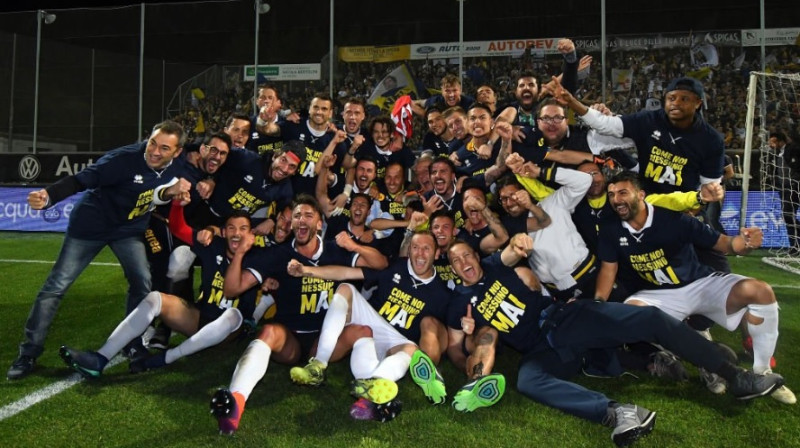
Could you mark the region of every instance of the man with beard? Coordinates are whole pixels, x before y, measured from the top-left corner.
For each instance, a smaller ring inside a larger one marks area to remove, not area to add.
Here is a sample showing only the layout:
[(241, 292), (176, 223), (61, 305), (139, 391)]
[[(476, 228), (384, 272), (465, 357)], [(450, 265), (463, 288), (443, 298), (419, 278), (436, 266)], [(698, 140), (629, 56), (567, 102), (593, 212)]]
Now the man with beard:
[(618, 303), (584, 300), (556, 302), (529, 287), (521, 273), (527, 269), (516, 265), (530, 255), (534, 243), (528, 235), (517, 233), (503, 251), (481, 260), (473, 249), (461, 240), (450, 245), (448, 255), (454, 270), (462, 280), (448, 310), (449, 356), (453, 359), (464, 358), (464, 346), (469, 353), (467, 374), (477, 379), (477, 392), (462, 400), (467, 410), (496, 404), (502, 394), (504, 381), (489, 374), (493, 369), (497, 343), (502, 342), (522, 354), (517, 384), (518, 391), (533, 400), (577, 417), (612, 427), (612, 439), (617, 446), (626, 446), (653, 431), (656, 413), (632, 404), (623, 404), (566, 380), (580, 372), (583, 359), (591, 355), (593, 350), (611, 349), (628, 342), (641, 341), (657, 342), (693, 363), (718, 373), (729, 380), (733, 394), (742, 401), (768, 394), (783, 384), (783, 377), (774, 374), (758, 375), (740, 368), (727, 361), (714, 345), (677, 320), (653, 307), (634, 307)]
[[(294, 176), (301, 162), (306, 156), (306, 149), (300, 141), (289, 141), (284, 144), (281, 150), (261, 156), (249, 151), (235, 149), (230, 151), (226, 165), (217, 175), (213, 193), (208, 200), (208, 211), (212, 216), (207, 218), (204, 225), (218, 221), (219, 217), (229, 213), (233, 210), (244, 210), (250, 214), (273, 203), (285, 203), (291, 200), (293, 193), (290, 178)], [(259, 226), (260, 233), (268, 234), (275, 222), (271, 219)], [(195, 221), (188, 220), (194, 226)]]
[[(702, 314), (732, 332), (744, 321), (753, 340), (753, 371), (759, 374), (770, 373), (770, 362), (778, 338), (778, 305), (772, 288), (762, 281), (730, 273), (715, 272), (709, 267), (700, 263), (694, 251), (694, 246), (713, 248), (721, 252), (744, 255), (761, 246), (763, 235), (758, 227), (740, 229), (740, 234), (734, 237), (722, 234), (686, 215), (655, 207), (643, 201), (645, 195), (640, 178), (635, 173), (623, 172), (608, 181), (608, 199), (620, 220), (604, 224), (600, 231), (598, 251), (602, 264), (597, 283), (596, 297), (604, 301), (608, 298), (614, 281), (618, 280), (633, 294), (625, 300), (626, 304), (657, 307), (676, 319), (682, 320), (693, 314)], [(788, 405), (796, 403), (795, 395), (784, 385), (772, 393), (773, 398)]]
[[(202, 272), (201, 292), (193, 306), (177, 296), (155, 291), (149, 293), (129, 315), (119, 324), (99, 350), (82, 352), (65, 346), (61, 347), (60, 354), (66, 364), (86, 378), (92, 379), (99, 378), (108, 361), (128, 343), (142, 334), (153, 319), (158, 317), (171, 328), (188, 337), (179, 345), (157, 354), (138, 359), (129, 365), (132, 373), (163, 367), (181, 358), (218, 344), (240, 328), (244, 320), (257, 318), (253, 314), (255, 310), (258, 288), (254, 286), (236, 296), (224, 296), (222, 289), (222, 280), (229, 262), (245, 235), (251, 232), (249, 216), (245, 212), (235, 211), (226, 221), (222, 231), (222, 237), (216, 237), (209, 230), (193, 231), (182, 223), (185, 229), (175, 233), (190, 245), (201, 261)], [(180, 216), (180, 212), (171, 216)]]
[(454, 158), (453, 153), (467, 142), (471, 136), (469, 134), (466, 125), (467, 121), (466, 112), (463, 108), (457, 106), (446, 109), (443, 114), (444, 119), (451, 136), (451, 140), (445, 142), (449, 148), (449, 155), (452, 161)]
[(426, 214), (430, 215), (435, 211), (442, 209), (447, 210), (453, 217), (456, 228), (461, 228), (464, 224), (464, 219), (462, 213), (462, 195), (456, 190), (456, 168), (454, 164), (450, 159), (438, 158), (433, 161), (430, 166), (430, 179), (434, 189), (424, 195), (424, 203)]
[(425, 116), (428, 127), (428, 132), (424, 135), (421, 148), (424, 150), (430, 150), (437, 156), (448, 156), (451, 151), (451, 149), (447, 143), (453, 140), (452, 134), (449, 129), (443, 116), (442, 109), (437, 106), (432, 106), (426, 110)]
[(462, 188), (464, 214), (465, 212), (465, 227), (458, 233), (458, 238), (463, 239), (478, 252), (484, 255), (489, 255), (500, 249), (508, 242), (509, 238), (507, 231), (502, 225), (499, 219), (488, 207), (484, 188), (480, 185), (473, 182), (469, 183), (465, 182)]
[[(183, 242), (176, 240), (170, 230), (167, 218), (170, 212), (171, 204), (165, 204), (158, 207), (152, 212), (149, 225), (144, 235), (147, 242), (147, 255), (152, 281), (152, 289), (181, 297), (186, 300), (191, 301), (194, 294), (191, 281), (183, 281), (191, 277), (190, 262), (181, 259), (184, 255), (189, 260), (194, 260), (194, 255), (183, 251), (190, 252)], [(205, 202), (209, 197), (213, 188), (209, 180), (213, 180), (218, 170), (224, 165), (230, 152), (232, 144), (231, 137), (225, 133), (213, 133), (208, 136), (196, 152), (186, 153), (176, 160), (182, 167), (186, 176), (196, 187), (191, 193), (191, 202), (181, 209), (181, 215), (187, 215), (195, 228), (204, 228), (212, 222), (198, 222), (200, 216), (204, 216)], [(171, 331), (164, 323), (156, 326), (148, 342), (150, 348), (167, 349)]]
[[(286, 277), (286, 267), (291, 259), (296, 259), (306, 265), (344, 265), (384, 269), (387, 265), (386, 259), (375, 249), (357, 244), (346, 234), (338, 234), (335, 240), (323, 241), (318, 234), (322, 229), (323, 213), (317, 201), (309, 195), (301, 194), (294, 201), (292, 217), (293, 240), (289, 243), (266, 249), (250, 251), (254, 237), (246, 235), (232, 259), (225, 276), (224, 296), (235, 296), (261, 283), (268, 277), (282, 279), (273, 294), (276, 302), (276, 314), (260, 331), (257, 338), (251, 342), (238, 362), (228, 389), (219, 389), (211, 400), (212, 413), (217, 417), (220, 433), (233, 434), (238, 428), (247, 398), (266, 372), (270, 358), (285, 364), (295, 364), (310, 352), (320, 330), (325, 312), (329, 307), (329, 298), (333, 297), (338, 283), (331, 281)], [(343, 338), (329, 357), (334, 360), (342, 359), (352, 344)]]
[[(415, 232), (410, 239), (408, 258), (399, 258), (383, 271), (335, 266), (306, 266), (294, 261), (288, 266), (290, 274), (338, 281), (363, 279), (365, 290), (378, 287), (370, 296), (363, 296), (350, 284), (341, 284), (333, 298), (322, 329), (317, 357), (311, 358), (307, 366), (290, 370), (295, 383), (317, 386), (324, 381), (328, 360), (319, 356), (320, 352), (332, 353), (340, 334), (347, 324), (365, 325), (372, 329), (373, 337), (360, 339), (354, 344), (351, 359), (351, 367), (356, 378), (382, 378), (397, 382), (410, 367), (412, 377), (433, 404), (442, 404), (446, 397), (445, 386), (435, 367), (447, 346), (447, 334), (443, 323), (449, 302), (449, 290), (437, 276), (433, 264), (435, 249), (434, 237), (428, 232)], [(362, 402), (350, 409), (354, 418), (363, 418), (363, 409), (370, 410), (375, 407)], [(380, 409), (366, 415), (380, 414)]]
[[(456, 172), (459, 177), (465, 176), (469, 179), (475, 179), (480, 183), (490, 187), (506, 170), (505, 160), (511, 149), (512, 126), (502, 121), (495, 124), (490, 109), (482, 103), (474, 103), (467, 113), (467, 123), (468, 131), (472, 138), (463, 146), (450, 155), (456, 166)], [(497, 142), (491, 142), (493, 131), (500, 137)], [(481, 148), (486, 151), (484, 154)]]
[(290, 121), (259, 123), (256, 128), (259, 133), (279, 137), (284, 141), (300, 140), (305, 146), (306, 151), (298, 166), (298, 175), (291, 179), (293, 190), (296, 194), (305, 193), (313, 195), (316, 187), (316, 177), (318, 173), (317, 164), (322, 162), (322, 154), (336, 134), (330, 122), (333, 112), (333, 101), (327, 93), (317, 93), (311, 101), (308, 111), (308, 119), (299, 123), (294, 123)]
[(442, 94), (434, 95), (426, 99), (420, 99), (412, 102), (412, 109), (414, 113), (420, 116), (424, 116), (426, 108), (436, 105), (444, 109), (459, 106), (463, 111), (470, 107), (475, 100), (471, 97), (462, 94), (462, 86), (459, 77), (451, 74), (446, 74), (441, 80), (440, 86)]
[[(359, 160), (356, 165), (354, 183), (347, 193), (347, 200), (343, 208), (336, 207), (336, 202), (329, 199), (328, 190), (327, 173), (331, 168), (330, 157), (322, 162), (322, 170), (317, 181), (316, 197), (328, 221), (328, 226), (341, 230), (345, 227), (350, 215), (350, 204), (352, 193), (362, 193), (373, 199), (378, 196), (378, 188), (374, 185), (377, 169), (377, 164), (373, 159), (366, 157)], [(381, 216), (379, 203), (372, 203), (366, 222), (368, 226), (374, 218)]]

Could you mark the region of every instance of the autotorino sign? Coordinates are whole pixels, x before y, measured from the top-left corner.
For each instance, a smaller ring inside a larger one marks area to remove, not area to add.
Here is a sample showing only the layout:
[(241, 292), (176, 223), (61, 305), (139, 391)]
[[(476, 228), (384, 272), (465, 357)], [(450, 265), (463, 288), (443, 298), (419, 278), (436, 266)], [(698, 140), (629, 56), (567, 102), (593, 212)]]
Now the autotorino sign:
[(97, 153), (67, 153), (18, 154), (12, 153), (10, 154), (0, 154), (0, 182), (16, 184), (48, 184), (56, 181), (63, 177), (73, 175), (90, 165), (94, 163), (95, 159), (102, 155)]
[[(534, 52), (550, 54), (557, 53), (557, 43), (560, 38), (541, 38), (539, 39), (519, 39), (484, 41), (476, 41), (464, 42), (462, 56), (469, 57), (514, 56), (520, 56), (528, 47)], [(440, 42), (434, 43), (414, 44), (410, 46), (410, 57), (415, 60), (426, 59), (454, 58), (458, 56), (462, 46), (459, 42)]]

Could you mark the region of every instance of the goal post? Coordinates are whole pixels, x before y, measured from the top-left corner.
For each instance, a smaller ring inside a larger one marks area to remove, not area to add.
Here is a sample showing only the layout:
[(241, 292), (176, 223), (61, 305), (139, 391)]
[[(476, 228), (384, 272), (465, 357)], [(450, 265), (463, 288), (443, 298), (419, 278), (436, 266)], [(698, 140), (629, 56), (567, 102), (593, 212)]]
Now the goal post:
[[(747, 112), (745, 124), (745, 131), (740, 228), (763, 224), (769, 228), (770, 234), (766, 237), (764, 246), (770, 253), (761, 259), (766, 263), (800, 275), (800, 240), (798, 236), (798, 226), (800, 207), (800, 167), (794, 162), (800, 155), (800, 137), (800, 73), (787, 74), (751, 72), (747, 96)], [(770, 145), (770, 134), (779, 132), (794, 140), (790, 146)]]

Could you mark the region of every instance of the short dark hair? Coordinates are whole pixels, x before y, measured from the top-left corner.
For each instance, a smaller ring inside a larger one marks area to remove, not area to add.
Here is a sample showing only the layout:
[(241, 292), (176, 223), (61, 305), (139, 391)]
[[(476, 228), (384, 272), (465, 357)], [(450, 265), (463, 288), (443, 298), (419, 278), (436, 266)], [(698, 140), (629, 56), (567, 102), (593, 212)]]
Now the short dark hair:
[(171, 120), (165, 120), (155, 125), (152, 130), (153, 133), (159, 130), (165, 134), (171, 135), (175, 135), (178, 139), (177, 148), (182, 148), (186, 141), (186, 135), (182, 126), (182, 125), (175, 121)]
[(609, 185), (621, 182), (629, 182), (638, 190), (643, 190), (642, 185), (641, 176), (636, 172), (625, 170), (616, 174), (608, 181), (608, 185)]
[(211, 141), (211, 140), (215, 138), (221, 140), (227, 144), (229, 149), (233, 148), (232, 138), (227, 134), (221, 131), (217, 131), (206, 136), (203, 141), (203, 144), (208, 145)]
[(772, 132), (769, 134), (769, 138), (774, 138), (780, 141), (787, 142), (787, 139), (786, 134), (780, 131), (774, 131), (776, 132)]
[(323, 211), (318, 201), (313, 196), (306, 193), (299, 193), (295, 198), (292, 203), (292, 210), (301, 205), (306, 205), (311, 206), (320, 217), (324, 217)]
[(232, 210), (225, 220), (225, 224), (226, 226), (230, 220), (237, 218), (244, 218), (248, 220), (248, 224), (252, 225), (251, 215), (246, 210), (240, 209), (236, 209)]
[(483, 103), (475, 101), (468, 109), (467, 112), (468, 114), (470, 110), (477, 109), (482, 109), (489, 113), (489, 114), (491, 118), (492, 112), (489, 106)]
[(278, 100), (282, 101), (282, 99), (279, 91), (277, 87), (273, 85), (269, 84), (260, 84), (257, 89), (256, 94), (256, 96), (258, 96), (258, 92), (262, 90), (269, 89), (274, 91), (275, 92), (275, 96)]
[(445, 217), (453, 222), (454, 226), (455, 224), (455, 218), (453, 214), (448, 210), (444, 209), (440, 209), (432, 213), (430, 217), (429, 218), (429, 223), (433, 224), (433, 222), (436, 218)]
[(547, 106), (555, 106), (560, 107), (566, 115), (566, 107), (558, 102), (555, 98), (549, 97), (542, 101), (539, 105), (537, 109), (536, 116), (538, 117), (541, 113), (542, 109)]
[(456, 169), (455, 165), (453, 161), (446, 157), (438, 157), (434, 158), (430, 166), (429, 167), (429, 174), (431, 170), (433, 165), (439, 163), (444, 163), (448, 165), (453, 173), (455, 173)]
[(307, 155), (306, 150), (304, 143), (298, 140), (289, 140), (291, 141), (284, 142), (282, 146), (278, 151), (277, 154), (281, 154), (290, 152), (297, 156), (301, 163), (305, 160)]
[(230, 127), (234, 120), (243, 120), (249, 122), (250, 122), (250, 117), (246, 114), (239, 112), (235, 112), (229, 116), (225, 123), (225, 128)]
[(348, 208), (348, 210), (352, 207), (355, 198), (362, 198), (366, 200), (369, 208), (370, 207), (372, 206), (372, 201), (373, 201), (372, 197), (365, 193), (353, 193), (350, 199), (350, 203), (347, 208)]

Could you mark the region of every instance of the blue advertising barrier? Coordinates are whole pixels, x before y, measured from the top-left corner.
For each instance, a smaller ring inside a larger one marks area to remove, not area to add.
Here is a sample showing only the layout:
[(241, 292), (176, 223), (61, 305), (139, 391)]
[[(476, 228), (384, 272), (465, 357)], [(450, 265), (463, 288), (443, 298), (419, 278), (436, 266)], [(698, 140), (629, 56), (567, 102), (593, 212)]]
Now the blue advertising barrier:
[[(763, 247), (774, 248), (788, 247), (789, 243), (786, 225), (783, 218), (779, 192), (773, 191), (749, 191), (748, 195), (747, 212), (745, 227), (760, 227), (764, 234)], [(741, 191), (727, 191), (722, 205), (720, 222), (728, 235), (738, 235), (742, 195)], [(797, 219), (800, 220), (800, 212)]]
[(35, 210), (30, 207), (27, 202), (28, 193), (40, 189), (36, 188), (4, 187), (0, 189), (0, 231), (56, 232), (65, 232), (67, 227), (70, 215), (77, 202), (82, 197), (83, 192), (71, 196), (46, 210)]

